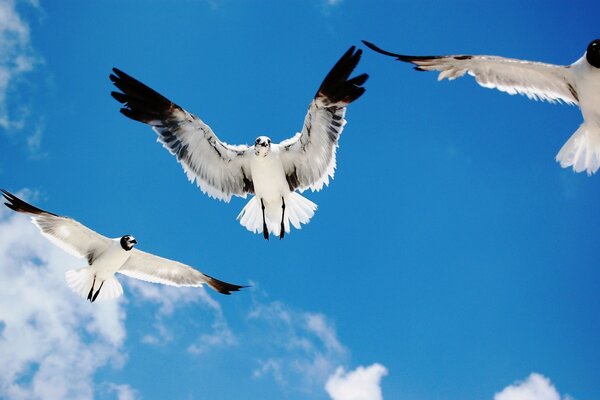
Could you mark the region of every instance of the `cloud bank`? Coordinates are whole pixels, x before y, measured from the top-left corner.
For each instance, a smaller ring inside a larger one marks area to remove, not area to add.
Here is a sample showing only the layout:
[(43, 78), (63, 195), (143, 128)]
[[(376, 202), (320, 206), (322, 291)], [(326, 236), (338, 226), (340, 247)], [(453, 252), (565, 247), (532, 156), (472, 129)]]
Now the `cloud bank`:
[(64, 281), (64, 271), (81, 266), (81, 261), (69, 256), (42, 237), (29, 220), (2, 207), (0, 213), (0, 290), (0, 355), (3, 364), (0, 370), (0, 398), (23, 399), (59, 399), (72, 398), (93, 399), (94, 387), (93, 377), (96, 370), (109, 364), (119, 367), (124, 363), (122, 348), (126, 335), (124, 325), (125, 313), (121, 302), (110, 302), (91, 305), (82, 301), (70, 291)]

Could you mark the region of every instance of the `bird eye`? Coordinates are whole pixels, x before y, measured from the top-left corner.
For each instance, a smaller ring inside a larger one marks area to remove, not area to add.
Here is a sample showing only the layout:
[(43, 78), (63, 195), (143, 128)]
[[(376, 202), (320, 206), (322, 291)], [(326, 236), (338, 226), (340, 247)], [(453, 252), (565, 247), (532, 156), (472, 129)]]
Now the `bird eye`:
[(256, 139), (255, 143), (258, 144), (260, 141), (260, 139)]

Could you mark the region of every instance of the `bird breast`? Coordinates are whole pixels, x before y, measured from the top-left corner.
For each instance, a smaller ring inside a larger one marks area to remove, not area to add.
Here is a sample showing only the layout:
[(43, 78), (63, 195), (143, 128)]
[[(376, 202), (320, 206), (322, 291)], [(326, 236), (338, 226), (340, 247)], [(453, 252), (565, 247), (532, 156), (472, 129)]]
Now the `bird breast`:
[(266, 200), (280, 200), (283, 195), (289, 193), (289, 188), (282, 163), (277, 152), (271, 151), (266, 157), (254, 156), (250, 164), (255, 193), (257, 196)]
[(576, 78), (576, 87), (581, 111), (586, 122), (593, 123), (600, 127), (600, 69), (591, 66), (586, 62), (577, 62), (572, 66), (574, 70)]
[(93, 262), (91, 267), (95, 270), (98, 279), (107, 279), (113, 276), (129, 258), (131, 254), (131, 251), (125, 251), (121, 246), (117, 239), (114, 243), (98, 256)]

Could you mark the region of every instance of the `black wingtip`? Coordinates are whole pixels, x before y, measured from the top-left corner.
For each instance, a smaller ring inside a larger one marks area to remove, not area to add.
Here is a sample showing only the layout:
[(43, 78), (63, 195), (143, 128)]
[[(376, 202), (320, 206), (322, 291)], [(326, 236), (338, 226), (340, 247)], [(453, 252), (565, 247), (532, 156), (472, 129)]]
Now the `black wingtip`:
[(121, 111), (124, 115), (130, 118), (143, 123), (150, 123), (153, 121), (168, 119), (174, 108), (181, 108), (151, 88), (114, 66), (109, 78), (113, 84), (119, 91), (112, 91), (110, 94), (115, 100), (124, 105)]
[(9, 192), (3, 189), (0, 189), (2, 191), (4, 198), (9, 201), (4, 203), (6, 206), (14, 211), (19, 212), (31, 214), (40, 214), (44, 213), (54, 215), (56, 215), (48, 212), (38, 208), (26, 202)]
[(388, 56), (397, 57), (401, 56), (398, 54), (389, 52), (382, 49), (372, 43), (365, 40), (362, 40), (362, 43), (366, 46), (372, 50), (381, 54), (387, 55)]
[(341, 103), (345, 106), (351, 103), (357, 99), (363, 94), (365, 90), (362, 86), (368, 78), (368, 74), (364, 74), (351, 78), (350, 76), (358, 64), (362, 54), (362, 50), (355, 47), (351, 46), (336, 63), (324, 79), (319, 88), (315, 97), (324, 96), (331, 104)]
[[(393, 57), (400, 61), (411, 63), (415, 63), (416, 61), (420, 61), (440, 58), (440, 56), (416, 56), (406, 55), (395, 53), (390, 52), (382, 49), (370, 42), (363, 40), (361, 41), (369, 48), (374, 51), (384, 55)], [(424, 71), (417, 66), (415, 69), (420, 71)]]
[(220, 293), (225, 295), (229, 295), (233, 292), (237, 292), (244, 288), (251, 287), (247, 285), (238, 285), (232, 284), (219, 280), (207, 275), (209, 279), (208, 284), (215, 290)]

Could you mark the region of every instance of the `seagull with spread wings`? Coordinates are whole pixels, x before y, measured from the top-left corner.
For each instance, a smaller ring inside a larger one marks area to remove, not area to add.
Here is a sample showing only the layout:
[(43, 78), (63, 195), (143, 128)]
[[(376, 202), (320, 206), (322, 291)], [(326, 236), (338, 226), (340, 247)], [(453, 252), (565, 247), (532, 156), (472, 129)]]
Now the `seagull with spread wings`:
[(600, 166), (600, 38), (591, 42), (583, 56), (571, 65), (564, 66), (506, 58), (496, 56), (460, 55), (436, 56), (412, 56), (393, 53), (383, 50), (371, 43), (363, 41), (366, 46), (379, 53), (397, 58), (397, 60), (414, 64), (419, 71), (441, 71), (437, 80), (447, 79), (451, 80), (461, 77), (466, 73), (474, 77), (481, 86), (488, 88), (495, 88), (509, 94), (522, 94), (531, 99), (553, 102), (564, 102), (571, 105), (579, 105), (584, 121), (577, 130), (558, 152), (556, 159), (563, 168), (571, 167), (577, 172), (587, 171), (588, 176), (595, 173)]
[(180, 163), (191, 182), (195, 181), (202, 191), (211, 197), (228, 202), (233, 195), (245, 198), (247, 194), (255, 194), (238, 215), (241, 225), (255, 233), (262, 232), (265, 239), (269, 239), (269, 232), (282, 238), (290, 231), (290, 224), (298, 229), (309, 221), (318, 206), (298, 193), (308, 189), (318, 191), (329, 184), (329, 177), (333, 178), (336, 165), (336, 148), (345, 123), (346, 107), (361, 96), (365, 90), (362, 86), (368, 78), (367, 73), (349, 78), (360, 59), (362, 51), (351, 47), (339, 60), (324, 79), (308, 109), (301, 132), (279, 144), (273, 143), (269, 137), (259, 136), (252, 145), (230, 145), (220, 140), (211, 129), (201, 120), (147, 86), (118, 69), (114, 68), (109, 78), (121, 92), (111, 92), (112, 96), (125, 106), (120, 111), (129, 118), (150, 125), (158, 135), (158, 140)]
[(206, 284), (220, 293), (228, 295), (245, 287), (224, 282), (216, 279), (184, 264), (135, 249), (136, 239), (131, 235), (125, 235), (119, 238), (111, 239), (99, 234), (71, 218), (61, 216), (45, 211), (25, 202), (9, 192), (2, 190), (3, 195), (7, 201), (5, 205), (15, 211), (31, 215), (32, 221), (45, 237), (59, 247), (75, 256), (87, 259), (89, 267), (66, 271), (66, 282), (74, 292), (90, 301), (113, 299), (123, 295), (123, 289), (115, 276), (116, 272), (141, 280), (175, 286), (187, 286), (198, 287)]

